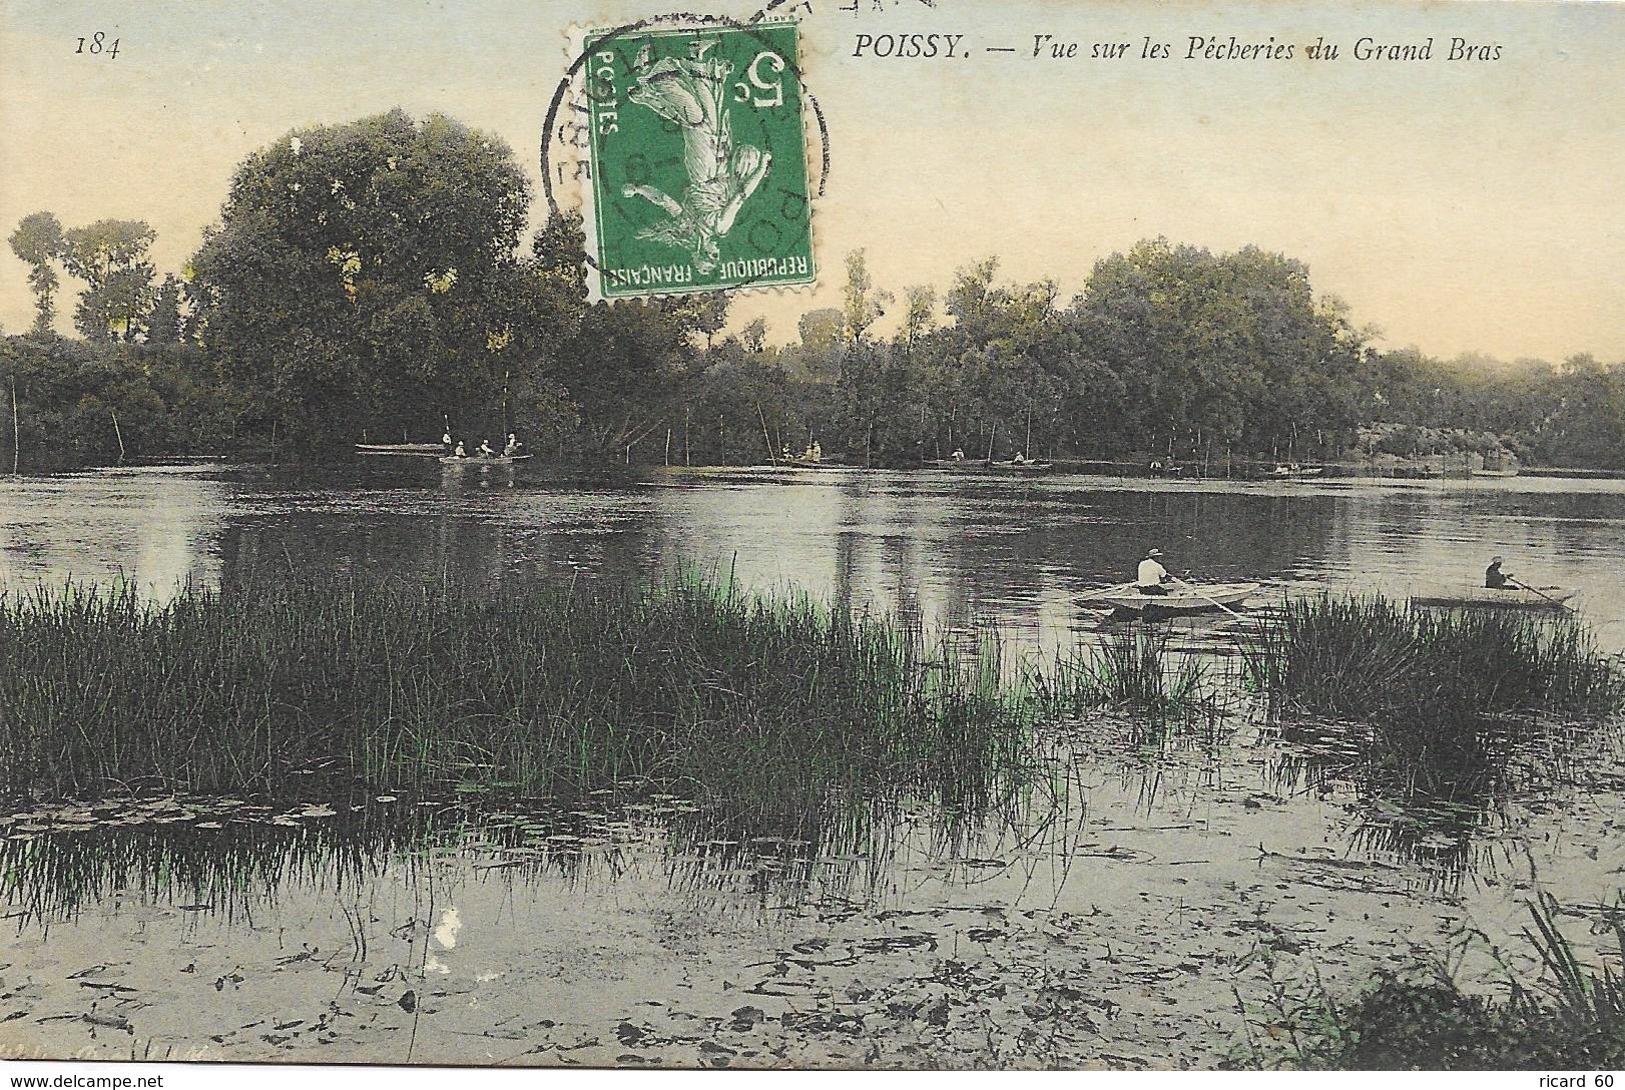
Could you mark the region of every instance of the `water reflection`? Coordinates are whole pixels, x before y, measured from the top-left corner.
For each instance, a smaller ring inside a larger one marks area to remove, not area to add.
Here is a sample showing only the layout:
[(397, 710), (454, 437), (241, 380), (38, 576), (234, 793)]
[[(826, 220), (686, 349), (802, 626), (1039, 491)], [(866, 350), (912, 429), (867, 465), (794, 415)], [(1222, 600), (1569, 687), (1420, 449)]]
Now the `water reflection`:
[(21, 925), (49, 928), (111, 901), (163, 905), (253, 926), (255, 913), (298, 890), (339, 898), (386, 875), (409, 885), (428, 880), (427, 867), (448, 862), (458, 874), (534, 886), (550, 883), (599, 895), (631, 872), (664, 875), (673, 895), (754, 899), (763, 910), (834, 898), (865, 906), (876, 904), (899, 871), (918, 865), (963, 869), (979, 858), (1015, 848), (1013, 863), (1055, 852), (1070, 822), (1065, 802), (1031, 790), (993, 814), (903, 799), (841, 799), (791, 831), (667, 794), (601, 790), (571, 803), (493, 795), (480, 801), (360, 796), (313, 802), (163, 797), (35, 807), (0, 819), (0, 897)]
[(1175, 569), (1208, 578), (1262, 580), (1291, 592), (1312, 587), (1360, 587), (1403, 596), (1421, 582), (1476, 582), (1489, 553), (1505, 553), (1515, 574), (1575, 587), (1608, 649), (1625, 649), (1625, 600), (1614, 565), (1625, 544), (1625, 483), (1506, 479), (1466, 483), (1325, 482), (1321, 484), (1133, 481), (1065, 476), (1031, 481), (876, 472), (668, 471), (587, 474), (552, 470), (443, 478), (436, 467), (407, 465), (311, 471), (232, 469), (138, 469), (0, 482), (0, 581), (105, 580), (122, 573), (161, 594), (188, 580), (208, 585), (241, 569), (372, 567), (506, 588), (514, 577), (554, 574), (626, 577), (686, 563), (728, 569), (753, 588), (802, 590), (838, 605), (887, 609), (951, 631), (994, 620), (1027, 645), (1055, 647), (1089, 631), (1095, 619), (1076, 597), (1082, 589), (1127, 578), (1145, 547), (1159, 545)]
[[(1489, 552), (1506, 553), (1513, 573), (1575, 587), (1605, 650), (1625, 650), (1625, 596), (1616, 573), (1625, 547), (1625, 482), (1504, 479), (1467, 482), (1170, 482), (1058, 476), (1032, 480), (922, 474), (729, 470), (584, 473), (549, 469), (503, 474), (441, 474), (438, 467), (403, 464), (311, 471), (197, 468), (134, 469), (0, 482), (0, 584), (128, 578), (162, 596), (185, 582), (211, 586), (288, 573), (377, 572), (462, 583), (496, 594), (522, 594), (537, 578), (626, 579), (697, 563), (765, 591), (799, 589), (842, 608), (888, 610), (928, 630), (967, 632), (994, 624), (1017, 649), (1046, 651), (1100, 638), (1100, 619), (1080, 596), (1085, 589), (1126, 578), (1146, 546), (1162, 547), (1174, 568), (1214, 579), (1255, 579), (1269, 583), (1264, 601), (1319, 588), (1375, 590), (1401, 597), (1420, 582), (1476, 582)], [(1280, 738), (1278, 794), (1355, 784), (1353, 847), (1455, 872), (1482, 864), (1480, 846), (1505, 830), (1505, 800), (1562, 782), (1560, 772), (1502, 744), (1491, 731), (1430, 784), (1403, 780), (1391, 765), (1299, 732)], [(838, 819), (807, 829), (724, 828), (710, 839), (829, 840), (806, 858), (853, 856), (880, 875), (900, 817), (843, 830)], [(1120, 747), (1139, 756), (1150, 808), (1183, 736), (1144, 728)], [(1206, 655), (1233, 642), (1226, 617), (1182, 626), (1177, 647)], [(967, 849), (964, 830), (938, 816), (928, 825), (946, 857)], [(763, 873), (811, 875), (781, 860)], [(683, 860), (732, 858), (716, 847)]]

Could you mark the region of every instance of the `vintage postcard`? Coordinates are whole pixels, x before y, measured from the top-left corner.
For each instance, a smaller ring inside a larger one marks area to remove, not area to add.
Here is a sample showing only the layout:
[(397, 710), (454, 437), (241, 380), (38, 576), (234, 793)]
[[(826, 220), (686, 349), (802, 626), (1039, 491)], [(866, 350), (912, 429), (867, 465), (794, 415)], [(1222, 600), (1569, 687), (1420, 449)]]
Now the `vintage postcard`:
[(616, 1069), (1250, 1071), (1480, 1069), (1605, 1090), (1625, 1060), (1625, 226), (1625, 4), (1602, 2), (879, 0), (471, 0), (456, 4), (7, 0), (0, 8), (0, 1058), (28, 1077), (190, 1075), (248, 1062), (337, 1082), (367, 1064), (413, 1079), (432, 1066)]

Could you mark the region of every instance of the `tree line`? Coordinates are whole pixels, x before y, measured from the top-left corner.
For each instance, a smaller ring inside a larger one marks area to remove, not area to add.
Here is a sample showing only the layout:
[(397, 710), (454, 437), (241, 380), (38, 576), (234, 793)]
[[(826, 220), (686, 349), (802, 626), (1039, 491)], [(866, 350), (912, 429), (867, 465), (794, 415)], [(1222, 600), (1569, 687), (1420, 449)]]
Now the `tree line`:
[[(67, 229), (48, 211), (25, 216), (8, 239), (27, 272), (37, 311), (31, 330), (0, 340), (0, 373), (16, 403), (11, 447), (23, 466), (44, 468), (166, 454), (329, 459), (360, 441), (435, 440), (445, 428), (474, 441), (515, 432), (547, 457), (637, 463), (751, 463), (811, 445), (862, 464), (902, 466), (947, 457), (1222, 460), (1509, 451), (1528, 461), (1625, 469), (1625, 363), (1434, 360), (1413, 350), (1379, 351), (1336, 298), (1315, 294), (1303, 263), (1250, 246), (1228, 255), (1154, 238), (1098, 261), (1077, 296), (1063, 300), (1055, 281), (1008, 282), (992, 256), (957, 270), (946, 285), (909, 285), (898, 294), (875, 282), (863, 251), (846, 254), (841, 305), (803, 314), (789, 344), (774, 344), (762, 319), (729, 332), (729, 297), (716, 293), (591, 305), (582, 274), (585, 242), (579, 217), (561, 213), (524, 240), (533, 195), (506, 144), (441, 114), (417, 120), (398, 110), (346, 124), (296, 130), (249, 156), (234, 173), (218, 219), (183, 270), (158, 278), (148, 224), (114, 219)], [(79, 282), (71, 340), (54, 333), (61, 270)]]

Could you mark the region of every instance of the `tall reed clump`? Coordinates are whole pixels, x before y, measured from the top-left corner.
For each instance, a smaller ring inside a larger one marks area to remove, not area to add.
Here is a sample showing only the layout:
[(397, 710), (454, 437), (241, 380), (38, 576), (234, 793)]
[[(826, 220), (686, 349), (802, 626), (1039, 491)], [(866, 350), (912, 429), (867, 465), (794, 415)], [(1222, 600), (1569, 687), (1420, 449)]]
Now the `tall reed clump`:
[(1625, 675), (1616, 662), (1597, 652), (1591, 633), (1571, 616), (1537, 616), (1522, 612), (1417, 610), (1381, 597), (1322, 597), (1289, 602), (1275, 621), (1261, 623), (1243, 644), (1248, 676), (1267, 699), (1271, 712), (1284, 720), (1307, 717), (1344, 723), (1379, 793), (1410, 799), (1472, 801), (1496, 789), (1508, 770), (1510, 756), (1548, 735), (1551, 721), (1593, 723), (1625, 711)]
[(1168, 649), (1169, 629), (1138, 625), (1132, 630), (1112, 633), (1095, 645), (1076, 648), (1057, 659), (1047, 696), (1063, 713), (1074, 713), (1088, 709), (1109, 706), (1156, 714), (1190, 711), (1210, 698), (1204, 667), (1196, 655), (1177, 656)]
[(0, 602), (0, 790), (70, 795), (134, 786), (201, 792), (278, 790), (312, 769), (398, 790), (509, 787), (535, 793), (574, 793), (634, 778), (681, 785), (794, 809), (840, 789), (896, 788), (971, 798), (1020, 759), (1035, 710), (985, 662), (927, 653), (922, 635), (881, 619), (834, 614), (804, 599), (756, 600), (690, 576), (643, 588), (544, 584), (502, 600), (451, 585), (340, 577), (185, 592), (162, 607), (144, 603), (131, 589), (38, 591)]
[(1625, 710), (1625, 677), (1611, 660), (1597, 652), (1591, 633), (1575, 618), (1514, 611), (1442, 611), (1413, 609), (1382, 597), (1322, 596), (1288, 602), (1275, 622), (1261, 624), (1243, 645), (1252, 677), (1277, 710), (1351, 719), (1373, 719), (1457, 706), (1477, 714), (1536, 712), (1564, 717), (1599, 718)]

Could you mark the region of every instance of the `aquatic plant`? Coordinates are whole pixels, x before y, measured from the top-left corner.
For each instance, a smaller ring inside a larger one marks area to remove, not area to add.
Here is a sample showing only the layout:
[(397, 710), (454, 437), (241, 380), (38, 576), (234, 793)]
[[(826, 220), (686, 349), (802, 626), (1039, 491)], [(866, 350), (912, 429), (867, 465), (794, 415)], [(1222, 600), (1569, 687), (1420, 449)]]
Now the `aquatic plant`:
[[(1245, 1066), (1326, 1069), (1610, 1069), (1625, 1065), (1625, 980), (1607, 962), (1625, 957), (1625, 895), (1599, 908), (1592, 930), (1613, 936), (1600, 970), (1585, 968), (1558, 924), (1567, 911), (1547, 893), (1527, 905), (1531, 921), (1522, 936), (1539, 957), (1540, 971), (1534, 980), (1517, 975), (1498, 954), (1505, 997), (1466, 991), (1446, 958), (1418, 962), (1401, 971), (1382, 974), (1360, 997), (1344, 1002), (1333, 999), (1316, 972), (1312, 984), (1285, 982), (1270, 966), (1270, 993), (1251, 1011), (1237, 995), (1249, 1034)], [(1252, 1030), (1264, 1028), (1268, 1046)], [(1475, 933), (1465, 941), (1482, 941)]]
[(1071, 714), (1105, 705), (1144, 711), (1165, 712), (1189, 709), (1211, 699), (1205, 668), (1196, 655), (1175, 656), (1169, 649), (1170, 631), (1164, 626), (1137, 625), (1133, 629), (1109, 634), (1096, 645), (1077, 647), (1059, 656), (1053, 671), (1054, 686), (1047, 698)]
[(1022, 686), (1001, 681), (995, 648), (927, 647), (922, 633), (884, 619), (831, 612), (804, 598), (759, 599), (689, 574), (645, 587), (542, 583), (504, 599), (455, 585), (361, 576), (266, 581), (183, 593), (160, 607), (126, 587), (42, 589), (0, 600), (0, 792), (72, 797), (135, 788), (198, 793), (287, 790), (305, 776), (418, 792), (508, 789), (570, 795), (637, 778), (794, 817), (843, 792), (917, 792), (960, 806), (975, 806), (1021, 758), (1037, 708)]
[(1263, 695), (1271, 715), (1289, 736), (1307, 721), (1315, 733), (1339, 739), (1347, 768), (1358, 764), (1358, 777), (1380, 797), (1480, 803), (1503, 786), (1517, 754), (1532, 755), (1563, 740), (1557, 723), (1601, 723), (1625, 710), (1625, 672), (1596, 650), (1591, 633), (1575, 618), (1506, 612), (1417, 610), (1381, 597), (1321, 597), (1289, 602), (1273, 622), (1260, 623), (1243, 641), (1248, 682)]
[(1591, 632), (1570, 615), (1538, 615), (1515, 611), (1445, 611), (1414, 609), (1380, 596), (1324, 596), (1289, 601), (1274, 620), (1254, 627), (1242, 644), (1252, 681), (1277, 711), (1364, 720), (1423, 719), (1444, 708), (1479, 715), (1536, 712), (1562, 717), (1597, 718), (1625, 710), (1625, 676), (1611, 660), (1597, 652)]

